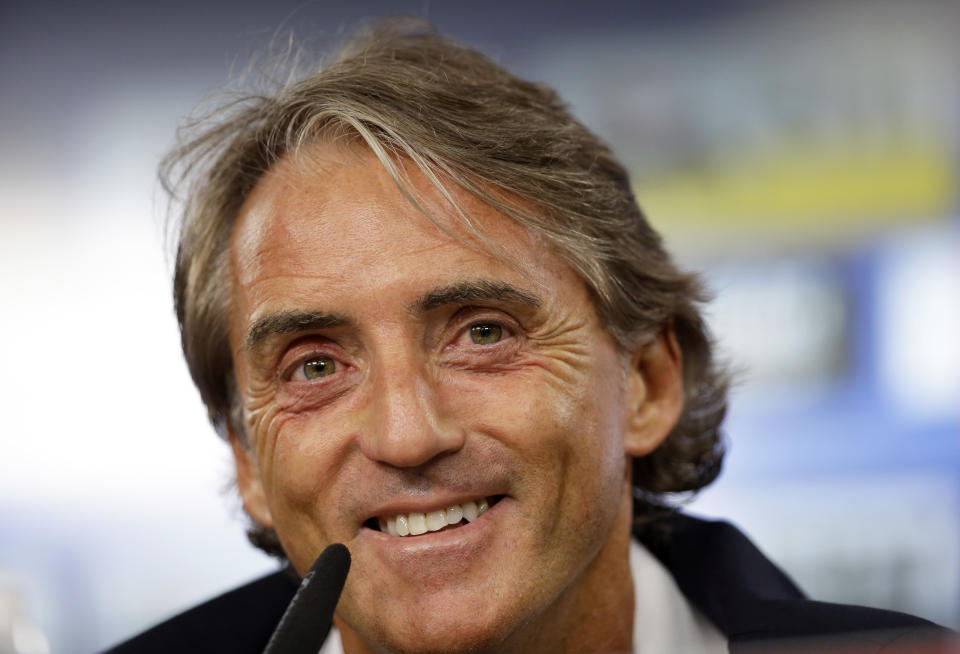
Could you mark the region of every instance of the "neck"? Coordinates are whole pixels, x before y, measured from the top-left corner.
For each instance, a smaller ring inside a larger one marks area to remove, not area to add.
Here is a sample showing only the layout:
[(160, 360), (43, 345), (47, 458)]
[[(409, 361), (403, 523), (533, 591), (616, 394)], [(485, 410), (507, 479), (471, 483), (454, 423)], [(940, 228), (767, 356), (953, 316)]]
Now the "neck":
[[(555, 652), (567, 654), (587, 654), (592, 653), (617, 654), (631, 651), (635, 600), (633, 582), (629, 564), (629, 551), (630, 541), (628, 537), (608, 543), (597, 557), (568, 591), (561, 596), (540, 619), (517, 633), (506, 644), (509, 648), (498, 647), (497, 652)], [(608, 550), (616, 551), (616, 557), (608, 556)]]

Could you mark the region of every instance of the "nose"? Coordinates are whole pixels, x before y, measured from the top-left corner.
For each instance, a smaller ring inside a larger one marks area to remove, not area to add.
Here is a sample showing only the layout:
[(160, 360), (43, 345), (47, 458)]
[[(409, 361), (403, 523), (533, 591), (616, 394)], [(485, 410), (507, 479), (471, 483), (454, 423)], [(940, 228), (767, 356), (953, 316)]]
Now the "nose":
[(419, 466), (442, 454), (457, 451), (463, 447), (465, 436), (460, 426), (442, 414), (440, 392), (412, 356), (405, 356), (397, 360), (380, 364), (372, 379), (371, 416), (361, 436), (361, 450), (369, 459), (400, 468), (406, 468)]

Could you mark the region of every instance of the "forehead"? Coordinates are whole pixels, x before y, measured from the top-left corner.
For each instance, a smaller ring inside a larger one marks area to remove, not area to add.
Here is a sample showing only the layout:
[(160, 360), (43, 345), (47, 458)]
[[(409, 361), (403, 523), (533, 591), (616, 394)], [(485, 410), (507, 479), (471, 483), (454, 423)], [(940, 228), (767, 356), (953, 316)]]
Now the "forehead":
[(271, 308), (294, 281), (302, 294), (317, 298), (365, 292), (383, 292), (400, 284), (445, 282), (460, 275), (490, 275), (535, 287), (539, 293), (560, 292), (559, 287), (583, 283), (545, 240), (462, 190), (449, 190), (464, 213), (484, 236), (472, 232), (437, 188), (411, 163), (399, 164), (405, 185), (437, 224), (428, 219), (402, 192), (381, 163), (367, 149), (321, 143), (277, 163), (258, 184), (242, 208), (231, 239), (231, 266), (238, 293), (235, 300), (246, 306), (234, 308), (248, 314)]

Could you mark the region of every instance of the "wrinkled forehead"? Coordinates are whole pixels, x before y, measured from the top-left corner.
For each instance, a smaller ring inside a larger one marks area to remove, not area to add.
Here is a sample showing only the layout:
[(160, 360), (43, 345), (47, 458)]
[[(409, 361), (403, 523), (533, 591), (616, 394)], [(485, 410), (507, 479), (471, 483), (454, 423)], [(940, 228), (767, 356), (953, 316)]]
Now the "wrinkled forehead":
[[(553, 268), (563, 265), (553, 242), (432, 170), (424, 171), (408, 158), (374, 151), (358, 138), (313, 142), (281, 158), (260, 179), (240, 209), (231, 237), (231, 262), (234, 274), (242, 280), (244, 273), (255, 269), (270, 257), (278, 255), (278, 245), (329, 243), (332, 251), (375, 251), (385, 236), (372, 231), (392, 222), (443, 241), (454, 242), (479, 254), (492, 257), (517, 272), (531, 269), (531, 264)], [(538, 211), (533, 205), (513, 196), (504, 200), (532, 214)], [(354, 217), (348, 223), (329, 219), (334, 211)]]
[(273, 315), (309, 312), (339, 317), (339, 324), (362, 325), (366, 331), (378, 325), (416, 324), (434, 296), (447, 298), (444, 307), (482, 297), (488, 302), (507, 302), (507, 298), (534, 298), (538, 324), (589, 323), (598, 321), (587, 287), (571, 267), (528, 228), (460, 189), (438, 189), (417, 167), (406, 164), (399, 184), (376, 157), (330, 148), (302, 158), (290, 157), (265, 176), (251, 194), (241, 211), (231, 242), (230, 342), (236, 353), (248, 342), (253, 327)]

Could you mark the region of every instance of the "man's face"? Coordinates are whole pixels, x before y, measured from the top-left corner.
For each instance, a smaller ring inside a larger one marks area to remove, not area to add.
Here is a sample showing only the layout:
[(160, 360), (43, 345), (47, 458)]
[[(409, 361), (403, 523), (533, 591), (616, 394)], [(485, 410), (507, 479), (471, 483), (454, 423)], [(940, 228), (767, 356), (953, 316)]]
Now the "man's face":
[[(336, 618), (345, 638), (374, 642), (405, 651), (449, 651), (469, 645), (517, 644), (522, 634), (563, 623), (611, 588), (631, 602), (628, 563), (630, 491), (625, 452), (636, 439), (629, 411), (642, 383), (600, 324), (584, 282), (546, 244), (489, 207), (457, 192), (458, 201), (505, 256), (499, 259), (469, 234), (414, 167), (405, 169), (437, 219), (466, 243), (441, 231), (410, 205), (375, 158), (364, 152), (315, 145), (308, 158), (284, 159), (262, 180), (244, 206), (231, 243), (233, 290), (230, 339), (251, 442), (249, 453), (236, 447), (239, 483), (245, 506), (256, 520), (275, 529), (293, 565), (303, 575), (326, 545), (340, 541), (348, 546), (353, 562)], [(439, 525), (439, 511), (486, 500), (491, 507), (474, 521), (406, 537), (379, 530), (381, 521), (416, 531)]]

